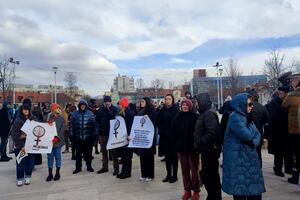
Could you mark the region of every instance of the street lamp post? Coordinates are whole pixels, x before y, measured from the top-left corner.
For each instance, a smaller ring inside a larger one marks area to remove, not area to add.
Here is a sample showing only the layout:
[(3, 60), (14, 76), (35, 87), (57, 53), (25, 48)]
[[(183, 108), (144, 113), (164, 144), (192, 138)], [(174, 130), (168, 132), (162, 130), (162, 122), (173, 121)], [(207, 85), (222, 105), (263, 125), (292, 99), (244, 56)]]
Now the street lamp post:
[(15, 80), (16, 76), (15, 71), (15, 67), (16, 63), (18, 66), (20, 63), (20, 61), (13, 60), (15, 59), (12, 57), (10, 57), (9, 62), (12, 63), (13, 63), (13, 104), (17, 103), (15, 101)]
[(221, 98), (221, 105), (223, 105), (223, 90), (222, 75), (223, 69), (221, 68), (219, 69), (220, 77), (220, 92), (221, 96), (220, 94)]
[(220, 62), (216, 62), (216, 64), (212, 66), (217, 68), (217, 93), (218, 97), (217, 110), (219, 110), (220, 106), (220, 93), (219, 78), (219, 67), (223, 66), (218, 63)]
[(57, 89), (56, 80), (56, 76), (58, 68), (59, 67), (53, 67), (54, 75), (54, 102), (57, 103)]

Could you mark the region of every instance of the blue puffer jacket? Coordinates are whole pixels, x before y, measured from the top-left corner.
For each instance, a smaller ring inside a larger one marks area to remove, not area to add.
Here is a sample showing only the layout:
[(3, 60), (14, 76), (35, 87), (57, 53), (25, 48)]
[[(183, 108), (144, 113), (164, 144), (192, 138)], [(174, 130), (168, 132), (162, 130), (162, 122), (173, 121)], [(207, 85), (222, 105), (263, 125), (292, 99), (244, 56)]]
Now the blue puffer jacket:
[(79, 109), (82, 104), (86, 104), (86, 109), (82, 111), (83, 110), (79, 110), (72, 113), (70, 120), (70, 132), (72, 139), (79, 140), (95, 140), (97, 137), (95, 129), (95, 118), (93, 112), (89, 111), (87, 108), (88, 104), (85, 100), (81, 100), (78, 105)]
[(256, 148), (260, 143), (260, 134), (253, 122), (247, 124), (247, 102), (248, 94), (243, 93), (234, 97), (232, 101), (232, 107), (234, 108), (234, 112), (230, 116), (224, 138), (223, 167), (223, 176), (222, 187), (223, 191), (231, 195), (251, 196), (260, 195), (265, 191), (264, 181), (259, 159)]

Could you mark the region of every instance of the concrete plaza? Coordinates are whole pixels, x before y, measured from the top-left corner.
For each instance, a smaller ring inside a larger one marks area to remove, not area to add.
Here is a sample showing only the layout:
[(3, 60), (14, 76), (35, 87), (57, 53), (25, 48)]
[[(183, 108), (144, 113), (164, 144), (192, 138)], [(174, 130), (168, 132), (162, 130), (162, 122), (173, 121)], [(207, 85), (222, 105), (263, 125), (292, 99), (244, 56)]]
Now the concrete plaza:
[[(70, 154), (63, 154), (63, 158), (62, 179), (56, 182), (45, 182), (47, 171), (46, 156), (43, 157), (43, 165), (37, 167), (33, 173), (32, 182), (30, 186), (17, 187), (15, 184), (15, 164), (14, 160), (7, 163), (0, 163), (0, 200), (117, 200), (121, 199), (130, 200), (180, 200), (183, 190), (181, 173), (179, 170), (179, 180), (176, 184), (162, 183), (162, 180), (165, 176), (165, 164), (156, 157), (155, 170), (155, 174), (156, 178), (151, 182), (142, 182), (138, 180), (140, 175), (139, 160), (137, 156), (134, 156), (133, 163), (132, 177), (124, 180), (120, 180), (112, 176), (112, 170), (108, 173), (101, 175), (94, 173), (88, 173), (83, 166), (83, 172), (76, 175), (71, 174), (74, 169), (74, 161), (71, 161)], [(263, 199), (268, 200), (300, 200), (300, 190), (297, 186), (287, 183), (287, 176), (283, 178), (274, 176), (272, 168), (273, 166), (273, 156), (269, 155), (263, 149), (263, 170), (267, 192), (263, 194)], [(94, 155), (93, 166), (95, 171), (100, 169), (101, 155)], [(203, 186), (201, 189), (201, 199), (206, 199), (206, 192)], [(233, 198), (223, 193), (223, 199), (228, 200)]]

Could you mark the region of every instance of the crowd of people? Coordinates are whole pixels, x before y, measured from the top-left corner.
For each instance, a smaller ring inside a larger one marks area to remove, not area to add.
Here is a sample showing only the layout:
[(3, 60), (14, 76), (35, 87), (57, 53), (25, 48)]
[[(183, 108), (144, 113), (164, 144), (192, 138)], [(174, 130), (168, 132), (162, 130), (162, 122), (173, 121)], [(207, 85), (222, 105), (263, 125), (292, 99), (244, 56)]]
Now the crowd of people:
[[(293, 92), (286, 86), (279, 87), (268, 104), (264, 106), (258, 102), (258, 95), (254, 89), (250, 89), (233, 97), (228, 97), (221, 109), (217, 111), (212, 108), (212, 103), (208, 94), (200, 94), (193, 97), (188, 91), (181, 102), (176, 102), (172, 94), (166, 95), (162, 106), (156, 108), (149, 97), (142, 97), (137, 107), (125, 97), (119, 100), (117, 105), (113, 105), (111, 96), (104, 96), (103, 105), (99, 107), (93, 98), (88, 102), (82, 99), (77, 106), (68, 103), (63, 110), (59, 104), (53, 104), (46, 106), (32, 106), (30, 99), (25, 99), (20, 108), (9, 106), (5, 101), (0, 112), (1, 154), (1, 161), (8, 161), (12, 158), (7, 156), (6, 146), (17, 155), (21, 151), (25, 152), (26, 134), (20, 130), (27, 119), (51, 124), (56, 123), (57, 135), (53, 140), (53, 148), (51, 153), (47, 154), (48, 174), (46, 181), (58, 181), (61, 177), (60, 170), (62, 166), (62, 153), (72, 152), (72, 160), (76, 160), (73, 175), (82, 172), (82, 160), (84, 159), (87, 172), (94, 172), (92, 165), (94, 148), (96, 154), (102, 153), (102, 168), (97, 170), (97, 174), (107, 173), (109, 169), (109, 159), (113, 164), (113, 175), (120, 179), (125, 179), (131, 177), (133, 153), (139, 156), (141, 175), (139, 181), (151, 182), (155, 177), (155, 157), (158, 143), (158, 157), (164, 157), (166, 171), (166, 175), (161, 182), (173, 184), (178, 180), (178, 162), (180, 163), (184, 189), (182, 200), (200, 200), (200, 188), (203, 183), (208, 194), (207, 200), (222, 200), (222, 190), (232, 196), (234, 200), (260, 200), (265, 190), (264, 180), (262, 172), (262, 163), (261, 149), (264, 139), (268, 139), (268, 147), (269, 153), (274, 155), (274, 174), (283, 177), (283, 162), (284, 164), (284, 173), (293, 175), (287, 181), (296, 185), (299, 181), (300, 163), (300, 114), (299, 110), (300, 102), (300, 81)], [(153, 123), (156, 132), (151, 148), (129, 148), (125, 146), (110, 150), (106, 150), (110, 129), (110, 120), (115, 119), (117, 115), (124, 118), (129, 139), (134, 116), (147, 116)], [(34, 165), (42, 163), (40, 155), (30, 154), (19, 163), (16, 163), (16, 175), (17, 185), (30, 184), (32, 172)], [(219, 172), (219, 158), (223, 152), (223, 175), (221, 179)], [(55, 162), (55, 173), (53, 176), (54, 160)], [(220, 121), (218, 112), (223, 115)], [(97, 147), (100, 143), (100, 153)], [(122, 166), (120, 171), (120, 162)]]

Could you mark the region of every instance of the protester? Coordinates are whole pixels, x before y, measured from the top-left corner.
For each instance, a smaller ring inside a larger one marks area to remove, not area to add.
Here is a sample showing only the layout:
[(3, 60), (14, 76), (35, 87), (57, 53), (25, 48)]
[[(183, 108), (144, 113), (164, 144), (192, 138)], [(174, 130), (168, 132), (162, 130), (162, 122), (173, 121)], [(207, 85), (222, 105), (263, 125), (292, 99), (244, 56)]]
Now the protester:
[(296, 161), (293, 173), (291, 178), (288, 178), (288, 182), (294, 184), (298, 184), (299, 179), (300, 167), (300, 115), (299, 111), (300, 101), (300, 80), (296, 86), (296, 87), (294, 92), (290, 92), (287, 96), (283, 102), (282, 106), (287, 110), (288, 116), (288, 131), (292, 147), (292, 155), (296, 157)]
[(11, 116), (9, 113), (8, 107), (8, 103), (5, 101), (4, 100), (2, 107), (2, 108), (0, 111), (0, 136), (1, 140), (0, 149), (0, 156), (1, 154), (0, 162), (6, 162), (12, 159), (12, 158), (7, 156), (7, 146), (9, 134), (11, 118)]
[[(175, 117), (172, 123), (171, 131), (173, 132), (175, 137), (174, 140), (176, 145), (176, 149), (178, 153), (178, 156), (180, 161), (184, 188), (184, 193), (181, 200), (188, 200), (191, 196), (193, 200), (198, 200), (200, 197), (199, 193), (200, 191), (199, 168), (199, 155), (197, 151), (194, 146), (194, 139), (193, 134), (198, 115), (198, 114), (191, 111), (193, 107), (192, 102), (188, 99), (184, 99), (181, 103), (181, 110)], [(191, 193), (193, 190), (193, 194)]]
[(209, 98), (209, 94), (201, 94), (196, 97), (199, 107), (199, 116), (195, 127), (194, 134), (194, 143), (196, 148), (201, 155), (201, 160), (202, 168), (201, 179), (208, 193), (207, 200), (222, 200), (220, 179), (219, 170), (219, 159), (221, 151), (221, 132), (217, 112), (211, 109), (212, 103)]
[(168, 93), (165, 97), (165, 103), (161, 110), (158, 113), (157, 120), (159, 139), (159, 155), (160, 157), (165, 156), (166, 167), (167, 175), (163, 181), (164, 182), (166, 182), (173, 183), (177, 181), (178, 161), (178, 157), (176, 149), (176, 147), (174, 139), (174, 132), (171, 131), (171, 125), (174, 118), (178, 112), (179, 111), (175, 103), (175, 100), (173, 95)]
[[(95, 116), (97, 113), (99, 108), (97, 104), (96, 103), (96, 99), (92, 98), (89, 100), (89, 104), (88, 106), (89, 110), (93, 112)], [(98, 146), (99, 140), (97, 139), (94, 144), (95, 152), (95, 154), (100, 154), (99, 149), (98, 151)]]
[(84, 100), (80, 100), (79, 104), (78, 105), (78, 111), (73, 112), (71, 116), (70, 123), (70, 133), (72, 140), (75, 144), (76, 150), (76, 168), (73, 172), (73, 174), (76, 174), (82, 171), (82, 153), (87, 167), (87, 171), (92, 172), (94, 172), (94, 169), (92, 167), (92, 152), (93, 144), (97, 137), (95, 129), (95, 118), (93, 113), (87, 109), (88, 103)]
[[(51, 110), (51, 114), (50, 114), (47, 122), (51, 125), (55, 124), (57, 132), (57, 136), (53, 139), (53, 148), (51, 153), (47, 154), (48, 164), (48, 172), (49, 172), (48, 176), (46, 180), (48, 182), (53, 180), (56, 181), (60, 179), (60, 170), (62, 163), (61, 149), (64, 144), (64, 119), (62, 116), (62, 112), (60, 106), (54, 103), (50, 105)], [(53, 169), (54, 160), (55, 158), (56, 172), (54, 178), (53, 176), (52, 169)]]
[(68, 103), (69, 104), (66, 104), (65, 108), (62, 114), (64, 121), (64, 134), (65, 150), (61, 153), (69, 153), (70, 144), (69, 137), (70, 136), (69, 131), (69, 124), (70, 112), (70, 108), (72, 105)]
[(256, 127), (261, 135), (261, 140), (260, 144), (257, 148), (257, 151), (260, 161), (262, 167), (262, 157), (261, 150), (263, 143), (264, 134), (264, 130), (266, 129), (269, 124), (270, 119), (268, 110), (263, 105), (258, 102), (259, 98), (259, 96), (257, 93), (255, 89), (251, 89), (247, 91), (246, 92), (253, 97), (253, 108), (252, 113), (253, 121)]
[[(141, 173), (140, 181), (144, 181), (148, 182), (153, 180), (155, 176), (154, 171), (155, 162), (154, 161), (154, 156), (156, 153), (156, 139), (155, 134), (154, 134), (152, 146), (148, 149), (142, 148), (144, 149), (140, 148), (137, 149), (137, 153), (140, 157), (140, 161)], [(139, 109), (137, 115), (138, 116), (142, 116), (149, 117), (154, 126), (154, 129), (156, 129), (156, 114), (154, 110), (154, 108), (149, 97), (143, 97), (140, 101)]]
[[(128, 145), (124, 146), (117, 149), (119, 155), (121, 156), (122, 164), (122, 166), (121, 173), (117, 175), (117, 178), (124, 179), (131, 177), (132, 163), (132, 159), (133, 153), (131, 148), (127, 148)], [(119, 116), (123, 117), (125, 121), (126, 125), (127, 133), (129, 137), (130, 133), (134, 118), (135, 113), (136, 114), (135, 110), (131, 110), (129, 107), (129, 102), (127, 97), (123, 97), (125, 98), (120, 99), (119, 104)]]
[[(11, 134), (12, 138), (14, 142), (15, 148), (15, 154), (16, 158), (17, 156), (20, 152), (27, 153), (25, 152), (25, 148), (26, 134), (20, 130), (27, 119), (37, 121), (36, 117), (35, 116), (31, 114), (31, 109), (29, 105), (25, 103), (20, 108), (16, 118), (13, 124), (12, 123)], [(28, 186), (31, 182), (32, 171), (34, 166), (35, 155), (33, 154), (28, 154), (28, 156), (27, 156), (20, 161), (22, 162), (16, 164), (16, 172), (17, 186), (21, 186), (25, 183)]]
[(253, 101), (251, 96), (246, 93), (242, 93), (235, 96), (232, 101), (231, 104), (234, 110), (229, 119), (228, 126), (225, 135), (224, 140), (223, 163), (223, 176), (222, 187), (223, 191), (230, 195), (233, 195), (234, 200), (262, 200), (261, 196), (265, 189), (260, 162), (256, 149), (256, 147), (260, 144), (261, 136), (254, 124), (250, 114), (253, 108)]
[[(99, 134), (100, 142), (102, 157), (102, 168), (96, 173), (100, 174), (108, 172), (108, 152), (106, 148), (109, 136), (110, 126), (110, 120), (115, 119), (118, 113), (118, 108), (113, 105), (112, 106), (112, 101), (110, 96), (105, 96), (103, 100), (104, 101), (104, 105), (99, 110), (96, 117), (97, 129), (97, 133)], [(113, 149), (109, 151), (113, 161), (113, 168), (114, 170), (113, 175), (115, 176), (119, 174), (119, 165), (118, 160), (117, 153), (115, 149)]]
[(185, 98), (191, 100), (192, 98), (192, 94), (188, 91), (186, 91), (185, 94)]
[(74, 112), (76, 112), (77, 109), (75, 105), (72, 105), (69, 110), (70, 110), (70, 112), (68, 120), (69, 137), (69, 139), (71, 143), (72, 155), (71, 160), (76, 160), (76, 144), (74, 140), (73, 142), (70, 132), (70, 125), (71, 127), (70, 121), (71, 117)]
[(282, 103), (286, 96), (289, 91), (289, 87), (279, 87), (276, 93), (273, 97), (271, 101), (266, 105), (266, 109), (267, 109), (269, 113), (270, 119), (269, 125), (265, 129), (266, 138), (268, 141), (268, 153), (273, 154), (274, 156), (274, 165), (273, 169), (276, 176), (284, 177), (285, 176), (282, 170), (284, 162), (284, 172), (292, 174), (292, 167), (293, 159), (291, 154), (289, 151), (289, 145), (288, 122), (288, 116), (286, 111), (282, 107)]

